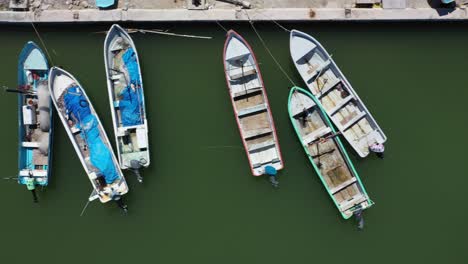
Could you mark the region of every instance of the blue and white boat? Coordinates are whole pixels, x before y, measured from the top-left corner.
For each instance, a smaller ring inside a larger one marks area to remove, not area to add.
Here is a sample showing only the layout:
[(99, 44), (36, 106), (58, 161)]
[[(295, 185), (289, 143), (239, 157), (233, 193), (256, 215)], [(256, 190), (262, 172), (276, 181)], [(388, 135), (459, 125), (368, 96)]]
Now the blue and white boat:
[(18, 97), (19, 143), (18, 148), (19, 152), (18, 159), (19, 168), (18, 179), (18, 183), (28, 186), (28, 190), (35, 190), (35, 186), (47, 186), (51, 173), (53, 130), (52, 113), (51, 108), (52, 104), (48, 88), (48, 74), (49, 68), (47, 58), (39, 47), (33, 42), (29, 41), (24, 47), (19, 56), (18, 73), (18, 90), (12, 90), (18, 93)]
[(128, 187), (124, 177), (120, 169), (107, 136), (101, 122), (83, 88), (71, 74), (62, 69), (55, 67), (51, 67), (49, 75), (49, 87), (52, 100), (62, 123), (89, 178), (93, 187), (93, 191), (89, 199), (90, 201), (98, 199), (103, 203), (113, 200), (120, 200), (121, 196), (128, 192)]
[(104, 54), (106, 70), (107, 84), (110, 102), (111, 112), (117, 149), (117, 155), (121, 169), (128, 169), (133, 171), (137, 176), (140, 183), (143, 180), (140, 174), (139, 169), (148, 167), (150, 163), (149, 144), (148, 139), (148, 123), (145, 109), (145, 105), (142, 76), (137, 52), (134, 43), (126, 31), (115, 23), (110, 29), (106, 37), (104, 45)]

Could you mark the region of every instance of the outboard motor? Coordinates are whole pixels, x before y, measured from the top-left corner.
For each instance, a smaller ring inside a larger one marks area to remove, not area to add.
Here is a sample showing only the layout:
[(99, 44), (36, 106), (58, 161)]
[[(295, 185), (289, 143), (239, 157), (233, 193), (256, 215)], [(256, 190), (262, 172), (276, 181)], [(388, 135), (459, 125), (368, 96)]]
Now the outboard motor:
[(126, 214), (128, 213), (128, 206), (124, 203), (123, 198), (119, 195), (117, 195), (113, 198), (116, 203), (117, 203), (118, 207), (122, 209), (125, 215)]
[(142, 168), (142, 163), (140, 161), (136, 160), (131, 160), (130, 163), (130, 169), (134, 172), (137, 177), (138, 182), (142, 183), (143, 182), (143, 178), (138, 170)]
[(121, 208), (123, 210), (124, 214), (127, 214), (128, 212), (128, 207), (123, 200), (122, 196), (118, 193), (117, 193), (115, 189), (111, 188), (111, 194), (112, 200), (114, 200), (120, 209)]
[(363, 230), (364, 226), (364, 221), (363, 214), (362, 216), (363, 211), (364, 210), (360, 209), (356, 211), (355, 210), (354, 214), (358, 223), (358, 228), (359, 230)]
[(276, 177), (277, 173), (277, 170), (272, 166), (269, 165), (265, 167), (265, 173), (269, 176), (269, 180), (273, 187), (275, 188), (279, 188), (279, 182)]

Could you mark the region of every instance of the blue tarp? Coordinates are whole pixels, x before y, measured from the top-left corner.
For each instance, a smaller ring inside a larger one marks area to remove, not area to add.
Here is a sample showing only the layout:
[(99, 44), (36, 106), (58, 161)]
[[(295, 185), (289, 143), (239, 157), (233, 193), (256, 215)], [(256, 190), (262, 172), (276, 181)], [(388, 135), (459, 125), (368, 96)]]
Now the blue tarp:
[[(142, 124), (142, 115), (143, 97), (140, 80), (139, 67), (136, 59), (136, 55), (133, 48), (129, 48), (123, 55), (123, 61), (126, 67), (129, 74), (130, 81), (130, 85), (128, 86), (121, 92), (119, 105), (121, 113), (121, 117), (123, 126), (132, 126)], [(133, 85), (134, 87), (132, 90), (131, 85)]]
[(133, 48), (129, 47), (127, 50), (123, 55), (122, 58), (125, 65), (128, 71), (130, 78), (130, 83), (132, 83), (136, 85), (140, 85), (139, 66), (138, 66), (136, 54)]
[(114, 182), (119, 176), (112, 158), (112, 154), (108, 147), (106, 146), (101, 137), (96, 116), (91, 113), (88, 100), (84, 96), (79, 87), (71, 87), (64, 96), (64, 101), (68, 114), (73, 116), (77, 120), (77, 125), (81, 130), (81, 135), (89, 148), (90, 156), (90, 160), (93, 166), (97, 168), (103, 176), (107, 184)]

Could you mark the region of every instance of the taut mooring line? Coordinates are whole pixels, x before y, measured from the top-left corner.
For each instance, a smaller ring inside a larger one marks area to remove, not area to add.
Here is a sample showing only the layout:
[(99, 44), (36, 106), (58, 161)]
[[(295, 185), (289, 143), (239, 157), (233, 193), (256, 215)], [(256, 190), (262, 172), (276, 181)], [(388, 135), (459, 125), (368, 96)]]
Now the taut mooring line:
[(244, 9), (245, 14), (246, 14), (251, 26), (256, 34), (260, 40), (262, 44), (267, 51), (270, 55), (278, 67), (291, 83), (294, 86), (296, 86), (292, 79), (291, 78), (286, 72), (280, 64), (273, 55), (272, 53), (256, 29), (253, 22), (250, 18), (247, 12)]
[(30, 22), (33, 28), (41, 43), (44, 48), (49, 59), (49, 60), (54, 67), (55, 64), (53, 62), (52, 58), (49, 53), (44, 41), (43, 40), (35, 26), (33, 22), (32, 21)]

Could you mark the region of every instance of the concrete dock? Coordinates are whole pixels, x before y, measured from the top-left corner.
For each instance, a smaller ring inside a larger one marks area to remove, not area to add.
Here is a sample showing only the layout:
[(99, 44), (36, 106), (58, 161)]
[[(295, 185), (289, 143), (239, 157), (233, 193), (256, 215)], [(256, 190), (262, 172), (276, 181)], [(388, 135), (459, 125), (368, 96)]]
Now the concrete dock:
[(11, 11), (8, 5), (11, 0), (0, 0), (0, 23), (21, 23), (38, 22), (45, 23), (80, 22), (84, 23), (103, 22), (131, 22), (158, 21), (162, 22), (181, 21), (267, 21), (271, 20), (284, 21), (392, 21), (463, 20), (468, 19), (468, 0), (459, 0), (451, 6), (442, 6), (438, 0), (429, 1), (425, 0), (274, 0), (251, 0), (251, 9), (246, 9), (223, 1), (207, 0), (202, 1), (204, 9), (194, 10), (189, 9), (192, 4), (192, 0), (130, 0), (118, 1), (117, 5), (107, 10), (100, 10), (95, 7), (95, 1), (59, 0), (29, 0), (27, 11)]

